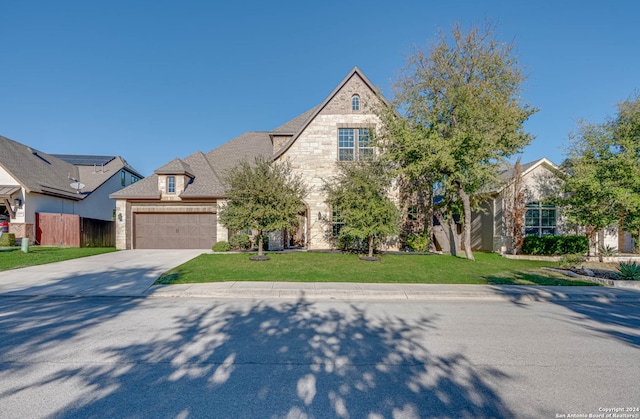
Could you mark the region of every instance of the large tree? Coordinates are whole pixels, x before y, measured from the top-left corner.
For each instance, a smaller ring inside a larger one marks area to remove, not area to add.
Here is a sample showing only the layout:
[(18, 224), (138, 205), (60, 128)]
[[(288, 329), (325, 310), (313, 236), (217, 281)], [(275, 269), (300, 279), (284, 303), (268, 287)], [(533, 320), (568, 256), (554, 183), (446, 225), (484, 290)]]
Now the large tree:
[(602, 123), (595, 123), (580, 121), (576, 131), (570, 134), (570, 146), (567, 152), (568, 158), (564, 164), (564, 168), (567, 173), (563, 180), (561, 197), (558, 202), (569, 221), (586, 227), (586, 233), (590, 240), (590, 247), (597, 250), (595, 239), (597, 232), (612, 224), (619, 222), (629, 231), (633, 232), (636, 243), (640, 241), (640, 98), (637, 94), (634, 98), (618, 104), (618, 114)]
[(308, 191), (301, 177), (294, 174), (288, 161), (273, 161), (259, 156), (252, 163), (242, 161), (226, 173), (224, 180), (227, 190), (227, 200), (220, 210), (219, 215), (221, 222), (230, 230), (252, 229), (258, 231), (258, 256), (263, 257), (263, 233), (272, 231), (289, 230), (298, 222), (298, 214), (305, 209), (302, 201), (306, 196)]
[(354, 162), (338, 163), (339, 173), (332, 179), (325, 182), (323, 189), (327, 196), (326, 202), (339, 217), (344, 224), (340, 230), (338, 235), (359, 239), (367, 242), (368, 250), (368, 257), (373, 257), (374, 243), (375, 238), (381, 239), (398, 233), (399, 211), (389, 197), (389, 190), (391, 183), (388, 170), (380, 162), (365, 161), (361, 162)]
[[(521, 100), (522, 85), (526, 78), (514, 53), (514, 45), (496, 40), (493, 27), (489, 25), (481, 30), (477, 25), (464, 34), (459, 25), (455, 25), (450, 38), (441, 32), (439, 39), (429, 51), (418, 50), (408, 58), (407, 65), (395, 85), (396, 93), (394, 104), (398, 113), (409, 122), (405, 125), (391, 125), (391, 130), (385, 128), (383, 146), (400, 142), (409, 154), (407, 161), (415, 168), (424, 167), (424, 177), (440, 187), (443, 196), (456, 196), (452, 206), (461, 208), (461, 219), (464, 224), (463, 239), (467, 258), (473, 259), (471, 248), (471, 197), (488, 185), (495, 184), (498, 164), (530, 143), (532, 137), (524, 131), (523, 124), (536, 110)], [(382, 113), (383, 122), (389, 122), (389, 114)], [(432, 178), (433, 173), (439, 174), (437, 179)]]

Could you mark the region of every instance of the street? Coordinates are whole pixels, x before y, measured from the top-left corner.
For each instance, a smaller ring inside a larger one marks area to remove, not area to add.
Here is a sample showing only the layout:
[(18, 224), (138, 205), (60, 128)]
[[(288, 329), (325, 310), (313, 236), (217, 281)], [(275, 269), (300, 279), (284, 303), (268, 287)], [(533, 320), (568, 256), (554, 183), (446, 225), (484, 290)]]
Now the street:
[(542, 302), (461, 300), (412, 302), (271, 300), (261, 301), (200, 298), (51, 297), (0, 296), (0, 418), (50, 417), (211, 418), (334, 418), (523, 417), (550, 418), (606, 414), (618, 409), (638, 419), (640, 403), (640, 305), (632, 302)]

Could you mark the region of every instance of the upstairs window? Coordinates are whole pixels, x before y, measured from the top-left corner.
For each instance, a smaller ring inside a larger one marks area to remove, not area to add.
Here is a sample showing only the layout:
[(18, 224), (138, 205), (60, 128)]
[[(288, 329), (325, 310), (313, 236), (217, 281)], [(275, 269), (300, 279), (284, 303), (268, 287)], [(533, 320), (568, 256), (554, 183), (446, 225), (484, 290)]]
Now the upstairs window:
[(124, 186), (126, 185), (126, 175), (124, 171), (121, 171), (121, 185)]
[(131, 183), (134, 183), (140, 180), (140, 178), (136, 177), (138, 176), (132, 175), (131, 176)]
[(548, 235), (556, 235), (556, 207), (552, 205), (545, 205), (539, 202), (533, 202), (526, 205), (525, 222), (525, 235), (535, 235), (540, 237)]
[(371, 135), (368, 128), (339, 128), (338, 137), (338, 161), (346, 161), (369, 160), (373, 158), (374, 152)]
[(168, 176), (167, 179), (167, 193), (175, 193), (175, 176)]
[(352, 111), (359, 111), (360, 109), (360, 98), (358, 95), (354, 95), (352, 98), (351, 104), (352, 106)]

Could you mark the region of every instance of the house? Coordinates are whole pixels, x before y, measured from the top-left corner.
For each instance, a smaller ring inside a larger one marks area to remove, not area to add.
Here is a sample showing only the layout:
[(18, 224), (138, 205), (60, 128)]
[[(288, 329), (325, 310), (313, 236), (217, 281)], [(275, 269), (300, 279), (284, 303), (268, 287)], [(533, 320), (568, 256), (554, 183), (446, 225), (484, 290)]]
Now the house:
[(64, 214), (72, 214), (83, 218), (109, 221), (113, 220), (115, 205), (108, 195), (143, 178), (143, 177), (120, 156), (60, 155), (48, 154), (2, 136), (0, 136), (0, 214), (10, 217), (10, 231), (18, 238), (28, 238), (32, 241), (39, 241), (43, 232), (36, 228), (39, 215), (47, 213)]
[[(545, 157), (522, 165), (522, 188), (526, 205), (524, 220), (525, 235), (584, 235), (584, 230), (580, 227), (568, 224), (562, 215), (562, 208), (549, 204), (547, 198), (555, 194), (558, 186), (555, 173), (561, 169)], [(498, 252), (511, 252), (511, 239), (505, 224), (505, 209), (507, 205), (506, 201), (513, 176), (513, 166), (502, 172), (501, 177), (504, 181), (502, 186), (493, 190), (488, 193), (488, 198), (482, 205), (479, 211), (474, 211), (472, 215), (472, 249), (477, 251)], [(611, 226), (598, 233), (597, 241), (602, 246), (609, 246), (624, 252), (633, 252), (633, 243), (629, 234), (619, 230), (617, 226)]]
[(304, 202), (306, 209), (299, 215), (299, 224), (294, 233), (282, 239), (285, 245), (297, 245), (312, 249), (331, 249), (332, 214), (322, 192), (323, 181), (337, 174), (337, 162), (359, 160), (373, 153), (370, 134), (380, 122), (371, 107), (380, 101), (372, 84), (356, 66), (320, 104), (271, 131), (248, 132), (207, 153), (198, 151), (182, 159), (177, 158), (158, 168), (152, 175), (110, 196), (116, 200), (116, 246), (121, 249), (142, 248), (210, 248), (216, 241), (228, 240), (229, 232), (218, 220), (217, 213), (225, 198), (225, 189), (222, 182), (226, 171), (243, 159), (250, 161), (260, 155), (278, 160), (289, 159), (294, 171), (302, 176), (311, 191)]

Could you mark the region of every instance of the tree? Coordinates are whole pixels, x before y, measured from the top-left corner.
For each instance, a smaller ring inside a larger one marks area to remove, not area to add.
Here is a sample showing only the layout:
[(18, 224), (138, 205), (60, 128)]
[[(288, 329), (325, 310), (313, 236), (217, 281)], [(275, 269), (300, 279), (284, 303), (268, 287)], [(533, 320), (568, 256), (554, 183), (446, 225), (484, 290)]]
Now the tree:
[(398, 233), (399, 213), (397, 208), (389, 198), (388, 193), (391, 182), (387, 171), (383, 165), (378, 162), (368, 161), (338, 164), (339, 172), (337, 176), (324, 184), (323, 189), (327, 196), (326, 203), (335, 211), (339, 212), (341, 221), (345, 223), (338, 233), (342, 237), (352, 237), (367, 241), (368, 247), (368, 257), (372, 258), (374, 249), (374, 239), (387, 237)]
[[(392, 134), (382, 142), (390, 145), (397, 142), (416, 145), (405, 148), (411, 155), (408, 161), (415, 159), (414, 166), (423, 166), (426, 178), (437, 172), (438, 178), (432, 181), (440, 184), (445, 196), (454, 191), (462, 211), (464, 246), (467, 258), (473, 259), (471, 248), (471, 197), (488, 185), (495, 184), (498, 164), (530, 143), (533, 137), (524, 132), (523, 124), (537, 110), (521, 102), (522, 84), (526, 78), (513, 52), (514, 45), (498, 42), (490, 25), (482, 31), (476, 26), (464, 35), (459, 25), (455, 25), (450, 39), (441, 33), (439, 41), (427, 52), (418, 49), (409, 59), (402, 75), (396, 83), (395, 109), (409, 122), (396, 132), (385, 130), (385, 134)], [(383, 115), (385, 124), (389, 118)]]
[(514, 256), (522, 246), (524, 239), (524, 219), (526, 211), (526, 206), (524, 189), (523, 184), (521, 159), (519, 157), (514, 165), (512, 178), (509, 183), (505, 188), (503, 194), (503, 199), (505, 203), (504, 210), (504, 221), (507, 237), (511, 237), (511, 249)]
[(301, 177), (292, 173), (291, 166), (288, 161), (276, 161), (268, 160), (263, 157), (257, 157), (252, 164), (246, 161), (242, 161), (227, 172), (224, 181), (227, 188), (227, 200), (219, 212), (220, 221), (230, 230), (252, 229), (258, 231), (258, 256), (263, 258), (263, 233), (272, 231), (289, 230), (297, 221), (298, 214), (304, 210), (303, 200), (308, 192), (306, 187)]
[(640, 240), (640, 98), (637, 94), (633, 99), (618, 104), (618, 113), (616, 117), (607, 119), (604, 123), (592, 123), (585, 121), (579, 121), (577, 131), (570, 134), (571, 143), (567, 152), (568, 158), (564, 164), (564, 168), (568, 175), (563, 178), (562, 193), (558, 200), (568, 221), (584, 226), (590, 241), (590, 248), (598, 249), (595, 240), (597, 232), (612, 224), (619, 222), (629, 231), (635, 232), (637, 244)]

